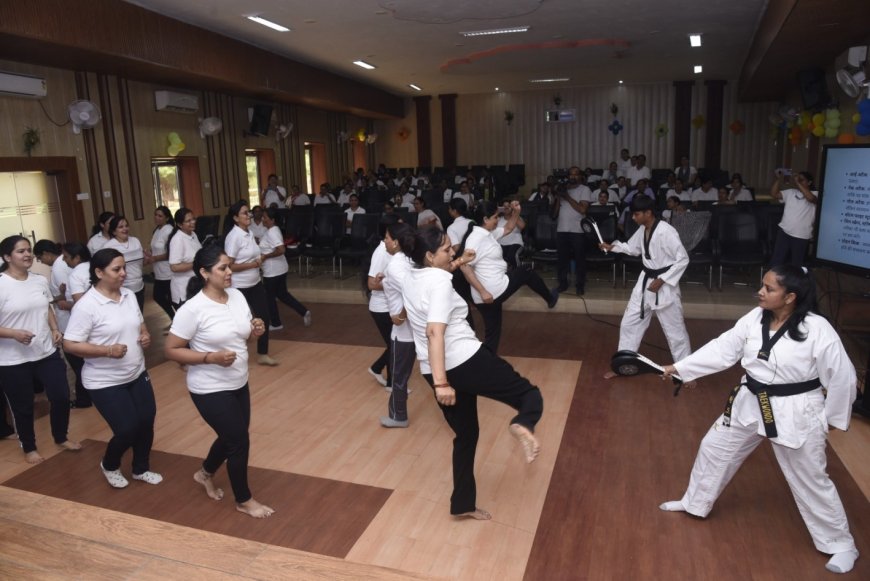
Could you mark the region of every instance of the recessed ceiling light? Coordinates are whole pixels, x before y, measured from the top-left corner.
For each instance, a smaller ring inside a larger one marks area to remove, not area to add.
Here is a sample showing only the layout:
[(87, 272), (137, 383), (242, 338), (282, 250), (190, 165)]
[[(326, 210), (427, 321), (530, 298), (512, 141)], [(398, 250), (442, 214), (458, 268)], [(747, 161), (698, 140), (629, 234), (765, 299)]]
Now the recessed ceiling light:
[(356, 60), (358, 61), (353, 61), (353, 64), (368, 70), (372, 70), (376, 68), (375, 66), (361, 60)]
[(702, 39), (701, 34), (691, 34), (689, 35), (690, 45), (692, 47), (698, 47), (702, 46)]
[(618, 83), (618, 84), (622, 85), (620, 84), (624, 84), (623, 80), (619, 80)]
[(530, 26), (520, 26), (518, 27), (506, 28), (471, 31), (460, 32), (461, 35), (467, 37), (493, 35), (526, 32), (530, 30)]
[(413, 89), (417, 91), (422, 91), (422, 88), (414, 84), (409, 84), (408, 86)]
[(313, 24), (317, 22), (315, 19), (307, 19), (303, 21), (305, 22), (303, 23), (309, 24)]
[(532, 83), (546, 83), (561, 82), (565, 82), (570, 81), (570, 78), (546, 78), (544, 79), (530, 79), (529, 82)]
[(290, 29), (286, 27), (268, 20), (259, 16), (247, 16), (247, 19), (277, 31), (284, 32), (290, 31)]
[(495, 91), (497, 92), (499, 91), (499, 87), (495, 87)]
[(701, 73), (703, 72), (703, 68), (702, 65), (695, 65), (694, 68), (694, 73)]

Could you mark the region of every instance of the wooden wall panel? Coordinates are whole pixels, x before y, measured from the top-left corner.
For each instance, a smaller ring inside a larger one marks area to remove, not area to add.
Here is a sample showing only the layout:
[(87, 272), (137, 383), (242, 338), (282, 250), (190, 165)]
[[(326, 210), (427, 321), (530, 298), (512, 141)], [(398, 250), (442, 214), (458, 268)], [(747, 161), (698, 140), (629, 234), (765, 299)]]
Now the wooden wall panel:
[[(757, 194), (767, 192), (772, 181), (772, 174), (777, 165), (777, 155), (778, 145), (775, 138), (770, 131), (773, 127), (768, 118), (778, 107), (778, 103), (738, 103), (739, 88), (736, 83), (729, 83), (725, 88), (725, 95), (723, 111), (722, 167), (732, 173), (737, 172), (742, 174), (747, 185), (754, 187)], [(732, 133), (729, 125), (738, 120), (744, 124), (744, 132), (740, 134)]]
[[(379, 162), (390, 168), (409, 167), (416, 167), (420, 165), (418, 159), (418, 138), (416, 108), (410, 105), (406, 107), (407, 115), (402, 119), (375, 120), (374, 125), (379, 137), (375, 145)], [(432, 152), (432, 163), (439, 166), (442, 158), (440, 142), (441, 129), (433, 130)], [(440, 128), (440, 107), (436, 101), (431, 104), (430, 112), (433, 113), (431, 122), (433, 127)], [(409, 132), (408, 138), (403, 141), (398, 137), (399, 132), (405, 127)]]

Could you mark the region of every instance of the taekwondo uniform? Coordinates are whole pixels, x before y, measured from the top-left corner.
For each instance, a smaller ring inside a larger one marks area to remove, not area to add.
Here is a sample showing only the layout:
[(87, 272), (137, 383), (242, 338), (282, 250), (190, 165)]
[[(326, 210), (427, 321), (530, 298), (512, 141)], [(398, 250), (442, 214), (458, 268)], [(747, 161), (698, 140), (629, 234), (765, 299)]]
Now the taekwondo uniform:
[(763, 310), (759, 307), (742, 317), (734, 327), (673, 366), (685, 382), (729, 368), (739, 360), (746, 373), (730, 397), (724, 414), (719, 417), (703, 439), (692, 470), (688, 488), (681, 502), (689, 514), (705, 517), (722, 491), (747, 457), (767, 437), (771, 441), (775, 455), (817, 549), (830, 555), (855, 549), (844, 509), (834, 484), (827, 475), (825, 450), (828, 425), (847, 431), (856, 394), (856, 373), (837, 334), (827, 320), (813, 313), (808, 314), (799, 329), (808, 335), (804, 341), (794, 341), (786, 334), (770, 336), (762, 324)]
[[(674, 360), (679, 361), (691, 353), (689, 338), (684, 322), (679, 281), (690, 260), (675, 228), (660, 220), (655, 220), (648, 242), (644, 239), (646, 228), (641, 226), (627, 242), (614, 242), (612, 251), (642, 257), (644, 273), (639, 278), (633, 290), (621, 322), (619, 350), (637, 351), (650, 322), (652, 312), (656, 313), (669, 345)], [(646, 289), (650, 283), (659, 277), (665, 282), (656, 294)]]

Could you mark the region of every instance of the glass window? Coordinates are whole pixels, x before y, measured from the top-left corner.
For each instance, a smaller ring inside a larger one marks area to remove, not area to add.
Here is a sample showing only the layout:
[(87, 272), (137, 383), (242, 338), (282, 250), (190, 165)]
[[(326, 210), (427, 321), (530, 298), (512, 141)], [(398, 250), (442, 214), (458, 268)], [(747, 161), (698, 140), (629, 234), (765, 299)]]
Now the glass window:
[(182, 183), (180, 179), (179, 167), (177, 162), (157, 161), (152, 161), (152, 170), (155, 193), (155, 206), (167, 206), (174, 216), (175, 211), (184, 205), (183, 200)]
[(259, 195), (261, 190), (259, 180), (259, 161), (256, 151), (246, 151), (246, 168), (248, 187), (248, 200), (251, 207), (259, 205)]

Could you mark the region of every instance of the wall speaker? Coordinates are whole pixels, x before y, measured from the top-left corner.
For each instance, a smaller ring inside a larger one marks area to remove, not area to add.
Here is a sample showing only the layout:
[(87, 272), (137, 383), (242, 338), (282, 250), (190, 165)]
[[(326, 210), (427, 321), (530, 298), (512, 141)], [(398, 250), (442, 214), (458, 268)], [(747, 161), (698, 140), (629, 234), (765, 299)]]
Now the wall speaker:
[(249, 133), (255, 135), (264, 136), (268, 135), (271, 122), (273, 107), (269, 105), (254, 105), (252, 109), (251, 120), (249, 129)]

